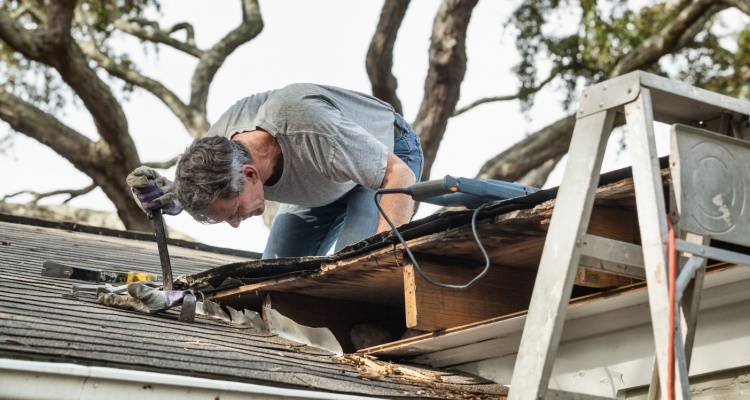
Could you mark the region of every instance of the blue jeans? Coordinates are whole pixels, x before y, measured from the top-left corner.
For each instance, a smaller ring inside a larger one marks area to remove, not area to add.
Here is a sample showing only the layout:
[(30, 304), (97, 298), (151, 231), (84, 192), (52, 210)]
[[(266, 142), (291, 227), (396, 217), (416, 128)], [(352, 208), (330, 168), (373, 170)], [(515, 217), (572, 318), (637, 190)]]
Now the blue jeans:
[[(358, 185), (352, 190), (328, 205), (313, 208), (298, 205), (282, 204), (273, 222), (267, 244), (262, 258), (296, 257), (327, 254), (335, 241), (335, 251), (360, 241), (375, 234), (379, 215), (373, 199), (375, 190)], [(394, 124), (394, 154), (407, 164), (419, 181), (422, 172), (423, 158), (421, 144), (417, 135), (408, 123), (400, 115), (396, 114)]]

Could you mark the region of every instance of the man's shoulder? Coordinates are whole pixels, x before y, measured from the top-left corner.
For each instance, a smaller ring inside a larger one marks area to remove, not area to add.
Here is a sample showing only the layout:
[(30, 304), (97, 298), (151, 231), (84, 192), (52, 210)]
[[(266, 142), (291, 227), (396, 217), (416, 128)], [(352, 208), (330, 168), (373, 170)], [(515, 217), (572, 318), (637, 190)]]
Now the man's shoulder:
[(287, 94), (285, 95), (301, 93), (305, 94), (321, 92), (322, 86), (314, 83), (301, 82), (299, 83), (292, 83), (285, 86), (281, 88), (276, 91), (277, 94)]
[(293, 83), (276, 90), (268, 99), (268, 104), (281, 104), (292, 105), (296, 103), (303, 104), (312, 102), (329, 97), (325, 88), (321, 85), (310, 83)]
[(262, 106), (275, 91), (271, 91), (261, 92), (241, 99), (237, 101), (224, 111), (217, 121), (211, 125), (208, 131), (208, 135), (229, 136), (236, 130), (254, 130), (253, 121), (259, 110)]
[(267, 118), (280, 119), (287, 119), (292, 118), (299, 122), (308, 122), (320, 120), (326, 115), (326, 111), (337, 108), (336, 104), (327, 92), (325, 88), (320, 85), (308, 83), (295, 83), (286, 86), (275, 91), (267, 100), (263, 105), (260, 114)]

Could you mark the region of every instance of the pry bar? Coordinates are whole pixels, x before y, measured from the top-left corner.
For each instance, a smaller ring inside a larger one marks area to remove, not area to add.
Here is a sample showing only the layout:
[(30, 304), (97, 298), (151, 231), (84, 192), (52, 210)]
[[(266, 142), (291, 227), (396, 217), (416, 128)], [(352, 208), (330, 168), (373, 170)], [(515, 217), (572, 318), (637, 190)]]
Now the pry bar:
[(167, 237), (162, 214), (160, 209), (152, 211), (152, 218), (157, 245), (162, 269), (164, 284), (164, 290), (173, 290), (173, 278), (169, 254), (167, 244)]

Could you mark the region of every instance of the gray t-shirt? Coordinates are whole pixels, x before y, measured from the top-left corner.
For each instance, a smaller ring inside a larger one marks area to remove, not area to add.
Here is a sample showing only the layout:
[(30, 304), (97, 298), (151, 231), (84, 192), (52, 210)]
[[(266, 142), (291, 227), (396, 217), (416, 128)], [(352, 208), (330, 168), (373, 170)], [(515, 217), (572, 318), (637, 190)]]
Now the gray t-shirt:
[(227, 110), (209, 130), (208, 134), (229, 137), (239, 132), (263, 129), (276, 138), (283, 154), (283, 174), (273, 186), (264, 186), (265, 199), (311, 207), (326, 205), (339, 198), (358, 184), (371, 188), (378, 188), (382, 183), (385, 173), (388, 152), (393, 150), (394, 130), (394, 110), (389, 104), (368, 95), (335, 87), (311, 84), (292, 84), (281, 89), (257, 94), (240, 100)]

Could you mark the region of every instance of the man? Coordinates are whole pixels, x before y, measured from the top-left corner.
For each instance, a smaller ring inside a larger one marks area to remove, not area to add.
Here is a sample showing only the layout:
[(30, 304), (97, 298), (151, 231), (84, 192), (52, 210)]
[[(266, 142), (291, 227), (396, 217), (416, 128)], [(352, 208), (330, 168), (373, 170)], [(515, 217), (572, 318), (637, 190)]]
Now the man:
[[(141, 167), (128, 176), (128, 181), (145, 211), (163, 208), (165, 213), (176, 214), (183, 207), (198, 221), (210, 223), (226, 222), (236, 228), (244, 219), (264, 213), (264, 199), (283, 202), (274, 220), (263, 257), (268, 258), (326, 254), (335, 241), (335, 251), (389, 228), (374, 204), (375, 189), (406, 187), (418, 181), (422, 171), (422, 150), (416, 133), (389, 104), (367, 95), (335, 87), (310, 84), (293, 84), (278, 90), (256, 94), (241, 100), (228, 109), (209, 130), (207, 137), (195, 140), (179, 159), (174, 185), (149, 168)], [(385, 195), (380, 204), (396, 226), (410, 221), (414, 204), (407, 195)], [(156, 183), (161, 190), (149, 190), (148, 182)]]

